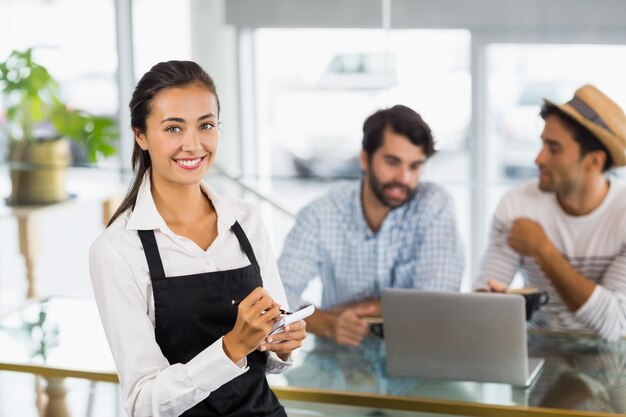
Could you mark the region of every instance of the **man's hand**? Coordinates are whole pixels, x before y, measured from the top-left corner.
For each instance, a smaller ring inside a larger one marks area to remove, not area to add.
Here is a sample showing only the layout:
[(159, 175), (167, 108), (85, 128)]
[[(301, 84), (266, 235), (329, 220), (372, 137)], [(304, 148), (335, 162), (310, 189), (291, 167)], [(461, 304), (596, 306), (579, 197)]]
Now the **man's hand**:
[(501, 293), (505, 293), (508, 287), (503, 283), (494, 279), (489, 279), (487, 283), (489, 287), (489, 291), (492, 292)]
[(334, 331), (334, 338), (337, 343), (341, 345), (358, 346), (369, 333), (369, 324), (362, 318), (370, 316), (375, 316), (379, 317), (381, 312), (379, 299), (374, 301), (365, 301), (357, 303), (350, 307), (345, 309), (339, 314)]
[(596, 286), (594, 282), (572, 266), (568, 260), (564, 257), (546, 235), (541, 225), (527, 218), (518, 218), (513, 223), (508, 241), (510, 247), (523, 256), (530, 256), (537, 264), (551, 282), (569, 309), (575, 313), (591, 296)]
[(382, 305), (380, 299), (366, 299), (350, 305), (348, 307), (357, 309), (362, 317), (382, 317)]
[(334, 330), (333, 338), (339, 345), (358, 346), (368, 333), (368, 326), (366, 322), (359, 317), (353, 309), (346, 309), (338, 317)]
[(525, 218), (518, 218), (513, 222), (508, 239), (508, 245), (522, 256), (529, 256), (534, 258), (544, 250), (551, 242), (547, 237), (541, 225), (531, 219)]
[(341, 345), (358, 346), (369, 333), (369, 327), (364, 318), (369, 316), (376, 317), (381, 317), (381, 303), (379, 299), (368, 299), (357, 302), (338, 306), (325, 310), (316, 309), (314, 313), (306, 319), (308, 332), (331, 339)]

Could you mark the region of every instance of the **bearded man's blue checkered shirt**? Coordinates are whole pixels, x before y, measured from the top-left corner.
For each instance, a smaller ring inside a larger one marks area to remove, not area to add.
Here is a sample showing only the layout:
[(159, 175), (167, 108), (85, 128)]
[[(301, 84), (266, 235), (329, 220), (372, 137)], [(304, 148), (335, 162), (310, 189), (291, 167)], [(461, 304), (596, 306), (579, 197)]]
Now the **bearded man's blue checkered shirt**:
[(300, 297), (309, 282), (319, 275), (323, 285), (321, 308), (324, 309), (369, 298), (380, 298), (381, 288), (390, 287), (440, 291), (459, 291), (464, 267), (463, 251), (457, 227), (452, 197), (445, 191), (433, 183), (420, 183), (416, 193), (410, 201), (388, 213), (378, 232), (374, 233), (366, 223), (361, 203), (361, 181), (334, 187), (324, 196), (312, 202), (298, 213), (295, 224), (286, 239), (283, 251), (278, 263), (280, 273), (290, 305), (295, 308), (304, 304)]

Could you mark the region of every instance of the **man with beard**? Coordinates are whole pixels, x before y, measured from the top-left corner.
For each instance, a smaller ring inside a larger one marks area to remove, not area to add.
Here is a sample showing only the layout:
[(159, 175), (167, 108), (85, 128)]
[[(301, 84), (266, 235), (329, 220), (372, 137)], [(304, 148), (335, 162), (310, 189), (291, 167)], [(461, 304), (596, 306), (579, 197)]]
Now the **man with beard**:
[(307, 321), (307, 330), (345, 345), (357, 346), (369, 332), (366, 316), (381, 316), (380, 299), (381, 289), (386, 287), (411, 288), (440, 291), (459, 291), (463, 270), (463, 252), (458, 235), (452, 199), (442, 188), (430, 183), (420, 183), (419, 179), (427, 159), (435, 153), (433, 138), (429, 127), (416, 112), (401, 104), (372, 114), (364, 123), (360, 162), (363, 174), (361, 180), (333, 188), (326, 195), (303, 208), (285, 242), (283, 252), (279, 260), (279, 269), (290, 305), (296, 308), (305, 304), (300, 298), (308, 283), (317, 276), (321, 279), (323, 290), (321, 305)]
[(514, 188), (503, 197), (494, 216), (489, 245), (475, 285), (476, 290), (505, 291), (517, 271), (521, 271), (526, 286), (549, 292), (549, 303), (532, 316), (530, 326), (570, 330), (590, 330), (607, 339), (616, 339), (626, 334), (626, 186), (604, 175), (609, 168), (626, 165), (626, 116), (620, 107), (595, 87), (587, 85), (577, 90), (572, 101), (558, 106), (546, 100), (540, 113), (545, 122), (541, 137), (542, 147), (535, 161), (539, 169), (539, 179)]

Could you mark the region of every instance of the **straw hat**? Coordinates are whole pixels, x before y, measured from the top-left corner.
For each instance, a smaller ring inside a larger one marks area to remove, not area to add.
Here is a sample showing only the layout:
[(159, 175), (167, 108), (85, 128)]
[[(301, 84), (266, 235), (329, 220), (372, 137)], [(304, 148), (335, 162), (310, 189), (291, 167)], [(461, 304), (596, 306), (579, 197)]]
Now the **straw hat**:
[(596, 138), (602, 142), (607, 149), (612, 159), (612, 167), (626, 166), (626, 116), (623, 110), (607, 96), (595, 87), (591, 85), (585, 85), (576, 91), (574, 97), (569, 102), (558, 105), (544, 98), (545, 103), (554, 105), (570, 116), (590, 131)]

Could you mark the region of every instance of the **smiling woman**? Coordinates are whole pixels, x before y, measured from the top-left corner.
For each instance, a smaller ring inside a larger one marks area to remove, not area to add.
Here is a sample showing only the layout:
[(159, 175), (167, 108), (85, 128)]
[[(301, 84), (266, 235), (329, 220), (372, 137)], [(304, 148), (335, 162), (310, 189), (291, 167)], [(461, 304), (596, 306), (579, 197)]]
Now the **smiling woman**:
[(138, 146), (144, 151), (148, 151), (151, 156), (153, 173), (152, 178), (153, 183), (162, 184), (176, 184), (181, 183), (195, 186), (202, 178), (213, 161), (217, 147), (218, 133), (217, 127), (218, 107), (216, 95), (201, 84), (195, 83), (184, 87), (168, 89), (159, 93), (155, 98), (145, 131), (133, 128)]
[[(269, 239), (256, 208), (251, 204), (218, 195), (202, 180), (215, 159), (218, 146), (218, 122), (220, 106), (214, 82), (196, 63), (185, 61), (170, 61), (155, 65), (138, 83), (130, 103), (132, 129), (135, 141), (132, 162), (136, 175), (133, 185), (102, 236), (91, 246), (90, 267), (94, 292), (107, 338), (116, 362), (128, 414), (132, 416), (177, 416), (181, 415), (224, 416), (240, 415), (285, 416), (285, 411), (267, 385), (265, 372), (281, 372), (291, 364), (291, 351), (301, 346), (306, 334), (304, 321), (291, 322), (280, 334), (270, 334), (272, 327), (281, 317), (280, 308), (288, 308), (283, 288), (269, 244)], [(231, 305), (234, 299), (243, 300), (236, 306)]]

